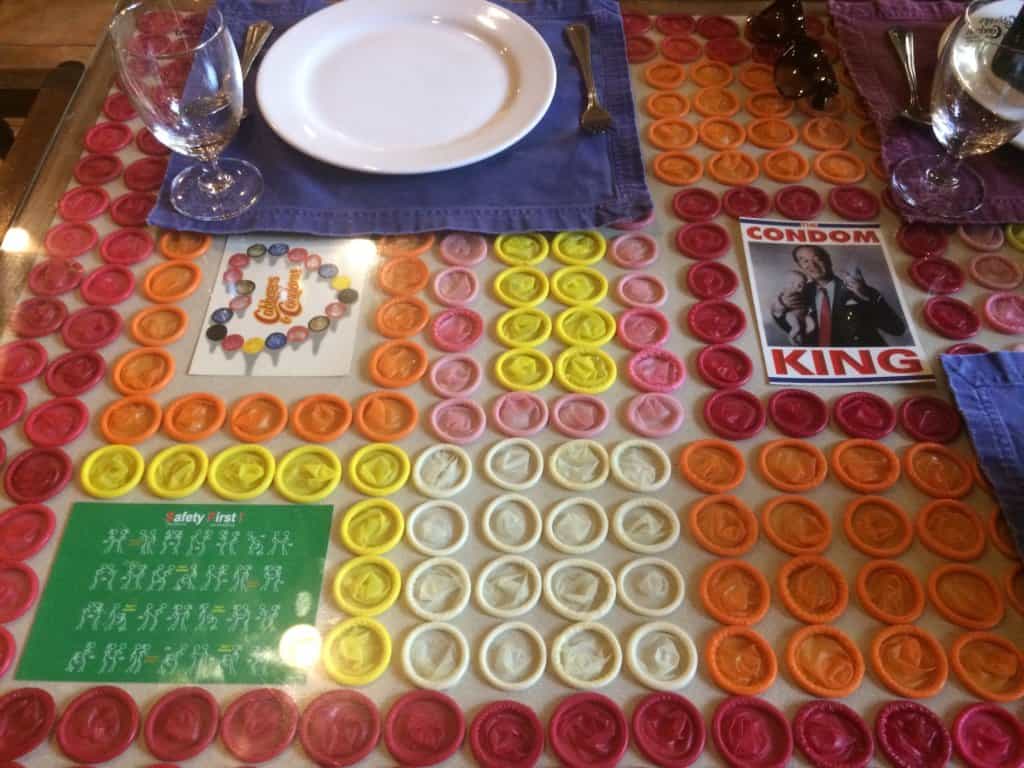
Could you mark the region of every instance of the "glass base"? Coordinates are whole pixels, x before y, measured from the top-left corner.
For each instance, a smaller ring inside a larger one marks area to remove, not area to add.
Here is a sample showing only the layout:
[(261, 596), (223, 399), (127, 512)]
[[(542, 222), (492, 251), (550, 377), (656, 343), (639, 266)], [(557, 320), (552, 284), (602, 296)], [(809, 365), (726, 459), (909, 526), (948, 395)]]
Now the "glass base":
[(263, 181), (260, 171), (250, 163), (236, 159), (225, 158), (218, 160), (216, 168), (204, 163), (195, 164), (181, 171), (173, 180), (170, 192), (171, 203), (177, 211), (187, 217), (205, 221), (216, 221), (234, 218), (246, 211), (258, 201), (263, 191)]
[(926, 155), (906, 158), (895, 165), (892, 172), (892, 191), (909, 206), (927, 216), (939, 218), (957, 218), (977, 210), (985, 199), (985, 184), (980, 175), (962, 161), (951, 165), (945, 155)]

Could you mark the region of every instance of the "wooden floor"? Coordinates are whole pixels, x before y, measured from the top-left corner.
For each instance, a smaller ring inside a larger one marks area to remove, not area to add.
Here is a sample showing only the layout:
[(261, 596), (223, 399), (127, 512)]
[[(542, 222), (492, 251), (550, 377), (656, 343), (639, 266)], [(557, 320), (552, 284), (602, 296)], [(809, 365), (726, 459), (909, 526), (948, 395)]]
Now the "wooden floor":
[(0, 0), (0, 68), (24, 68), (50, 67), (67, 60), (88, 61), (111, 16), (116, 0)]

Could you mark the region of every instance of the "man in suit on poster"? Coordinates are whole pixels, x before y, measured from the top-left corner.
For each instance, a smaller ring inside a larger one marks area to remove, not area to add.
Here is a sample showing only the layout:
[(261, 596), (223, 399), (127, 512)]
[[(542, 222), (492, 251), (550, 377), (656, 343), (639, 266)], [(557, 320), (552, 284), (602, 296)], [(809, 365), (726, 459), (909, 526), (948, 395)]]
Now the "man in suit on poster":
[[(843, 347), (887, 347), (883, 332), (895, 336), (903, 335), (908, 328), (900, 312), (893, 309), (878, 290), (867, 284), (859, 268), (849, 271), (833, 272), (831, 255), (823, 248), (815, 245), (799, 245), (793, 249), (792, 259), (807, 280), (801, 289), (795, 289), (791, 284), (779, 293), (772, 305), (771, 312), (774, 321), (796, 346)], [(795, 327), (794, 318), (803, 312), (809, 318), (804, 330)]]

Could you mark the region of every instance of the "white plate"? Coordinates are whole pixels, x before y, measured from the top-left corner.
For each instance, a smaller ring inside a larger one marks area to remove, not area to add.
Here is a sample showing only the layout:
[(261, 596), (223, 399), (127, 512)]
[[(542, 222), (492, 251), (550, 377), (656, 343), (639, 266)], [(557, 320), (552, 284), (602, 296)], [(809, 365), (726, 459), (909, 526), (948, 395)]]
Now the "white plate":
[(536, 30), (517, 15), (484, 0), (345, 0), (310, 16), (293, 26), (265, 53), (255, 88), (261, 111), (272, 129), (285, 141), (306, 154), (336, 166), (380, 174), (424, 173), (465, 166), (499, 153), (527, 134), (546, 113), (554, 93), (557, 73), (550, 49)]

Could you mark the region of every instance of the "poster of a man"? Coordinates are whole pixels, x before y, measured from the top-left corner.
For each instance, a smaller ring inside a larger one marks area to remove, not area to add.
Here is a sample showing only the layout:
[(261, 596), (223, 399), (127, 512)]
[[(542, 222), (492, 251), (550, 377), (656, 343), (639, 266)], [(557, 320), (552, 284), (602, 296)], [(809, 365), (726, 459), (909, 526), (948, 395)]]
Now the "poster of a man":
[(769, 383), (813, 382), (823, 384), (928, 381), (933, 378), (916, 338), (907, 307), (900, 294), (877, 225), (863, 225), (742, 219), (741, 224), (748, 272)]

